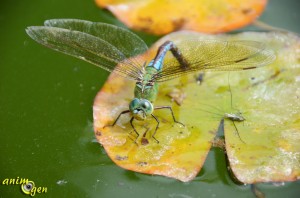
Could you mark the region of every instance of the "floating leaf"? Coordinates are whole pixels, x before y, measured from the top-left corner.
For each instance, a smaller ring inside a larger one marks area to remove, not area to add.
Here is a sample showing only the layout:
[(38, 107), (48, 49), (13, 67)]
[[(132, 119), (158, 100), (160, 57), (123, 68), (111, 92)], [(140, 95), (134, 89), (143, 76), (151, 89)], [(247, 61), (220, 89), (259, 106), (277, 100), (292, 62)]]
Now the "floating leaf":
[[(155, 54), (157, 47), (167, 40), (179, 40), (187, 38), (192, 38), (238, 40), (253, 40), (265, 42), (267, 47), (277, 51), (277, 60), (271, 65), (257, 69), (230, 73), (226, 72), (220, 72), (206, 73), (201, 84), (197, 83), (197, 78), (194, 74), (170, 81), (161, 84), (158, 99), (155, 105), (168, 105), (172, 106), (175, 116), (179, 121), (184, 123), (186, 128), (174, 123), (169, 112), (161, 110), (153, 112), (161, 121), (161, 125), (155, 137), (161, 142), (156, 142), (151, 136), (156, 125), (154, 119), (135, 123), (140, 134), (136, 145), (134, 141), (136, 136), (129, 123), (129, 117), (122, 116), (115, 127), (103, 127), (112, 123), (121, 111), (128, 109), (128, 104), (133, 97), (134, 82), (132, 82), (112, 74), (95, 99), (94, 110), (94, 126), (97, 139), (104, 147), (111, 159), (118, 165), (126, 169), (144, 173), (162, 175), (175, 178), (185, 182), (194, 178), (202, 167), (219, 123), (224, 114), (239, 110), (246, 119), (243, 123), (235, 122), (237, 129), (230, 120), (225, 121), (225, 131), (226, 147), (230, 165), (235, 175), (241, 182), (248, 183), (276, 181), (290, 181), (299, 178), (300, 170), (300, 109), (299, 103), (300, 93), (300, 68), (299, 64), (300, 50), (299, 38), (291, 34), (269, 33), (244, 33), (233, 35), (222, 35), (214, 36), (185, 31), (171, 34), (158, 41), (150, 50), (148, 55), (152, 58)], [(233, 109), (231, 105), (231, 100), (228, 83), (230, 83), (233, 99)], [(185, 96), (180, 102), (180, 106), (175, 102), (177, 96)], [(169, 97), (176, 93), (174, 101)], [(212, 112), (216, 112), (219, 114), (214, 116)], [(239, 138), (238, 133), (243, 141)]]
[(192, 30), (209, 33), (217, 33), (230, 31), (247, 25), (254, 21), (263, 11), (267, 3), (267, 0), (246, 0), (242, 1), (236, 0), (200, 0), (188, 0), (171, 1), (147, 0), (142, 1), (132, 0), (96, 0), (96, 3), (101, 7), (109, 9), (116, 17), (128, 26), (137, 30), (145, 31), (154, 34), (160, 35), (169, 33), (178, 30)]
[(254, 40), (263, 41), (274, 49), (278, 49), (277, 60), (272, 66), (253, 71), (252, 73), (243, 73), (230, 80), (231, 84), (235, 87), (234, 94), (234, 105), (241, 111), (246, 119), (245, 123), (236, 123), (240, 135), (245, 142), (245, 144), (238, 140), (234, 132), (235, 128), (231, 122), (225, 124), (225, 130), (226, 148), (232, 170), (238, 179), (244, 183), (271, 182), (292, 181), (300, 178), (300, 99), (300, 42), (299, 38), (290, 34), (279, 34), (269, 33), (258, 36), (253, 34), (243, 34), (239, 38), (244, 39), (248, 38)]
[[(185, 128), (173, 122), (170, 112), (166, 110), (156, 110), (154, 113), (161, 122), (160, 126), (155, 136), (159, 140), (158, 144), (151, 136), (156, 126), (155, 120), (135, 121), (135, 126), (141, 135), (137, 140), (137, 144), (133, 143), (136, 137), (129, 123), (129, 117), (122, 116), (115, 127), (106, 126), (113, 122), (121, 111), (128, 109), (128, 104), (133, 97), (134, 83), (118, 76), (112, 73), (108, 80), (95, 99), (94, 108), (94, 125), (96, 136), (99, 141), (104, 147), (107, 153), (116, 164), (126, 169), (144, 173), (162, 175), (175, 178), (184, 181), (190, 181), (198, 174), (204, 162), (211, 145), (211, 141), (215, 135), (216, 128), (208, 128), (210, 120), (199, 120), (199, 117), (204, 117), (205, 113), (195, 107), (197, 101), (207, 98), (210, 94), (201, 94), (207, 92), (206, 87), (200, 87), (196, 82), (186, 87), (187, 81), (190, 79), (186, 77), (176, 80), (169, 81), (160, 85), (160, 90), (157, 101), (154, 105), (168, 105), (172, 106), (175, 116), (179, 121), (185, 123)], [(178, 88), (183, 90), (189, 99), (184, 101), (180, 106), (171, 100), (167, 94)], [(193, 92), (196, 88), (200, 91), (197, 93)]]
[[(246, 183), (290, 181), (299, 179), (300, 171), (300, 104), (300, 38), (292, 34), (278, 33), (245, 33), (234, 35), (207, 36), (196, 33), (183, 32), (185, 33), (174, 33), (164, 39), (169, 40), (199, 37), (206, 39), (217, 38), (231, 40), (253, 40), (263, 42), (270, 48), (277, 52), (277, 59), (272, 65), (253, 70), (237, 72), (231, 72), (229, 77), (228, 72), (222, 72), (218, 75), (215, 73), (207, 73), (201, 86), (207, 85), (216, 92), (215, 97), (219, 97), (219, 100), (214, 104), (207, 101), (201, 101), (199, 105), (209, 116), (213, 117), (213, 112), (218, 113), (214, 115), (220, 120), (225, 113), (234, 113), (241, 112), (243, 117), (247, 120), (243, 122), (233, 122), (225, 118), (225, 132), (226, 148), (229, 159), (230, 165), (235, 175), (241, 182)], [(233, 102), (231, 100), (228, 83), (230, 83), (233, 97)], [(231, 101), (233, 104), (233, 109), (231, 106)]]

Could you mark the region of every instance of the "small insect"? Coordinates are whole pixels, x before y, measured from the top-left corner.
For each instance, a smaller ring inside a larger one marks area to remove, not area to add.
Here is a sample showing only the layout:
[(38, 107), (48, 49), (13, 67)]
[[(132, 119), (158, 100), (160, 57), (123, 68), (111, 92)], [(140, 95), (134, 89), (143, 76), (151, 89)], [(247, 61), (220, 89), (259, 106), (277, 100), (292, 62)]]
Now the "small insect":
[[(234, 114), (232, 113), (225, 113), (224, 115), (224, 119), (226, 119), (231, 120), (234, 127), (235, 127), (236, 133), (241, 141), (246, 144), (245, 141), (243, 141), (239, 134), (238, 130), (235, 124), (235, 122), (243, 122), (247, 119), (245, 119), (240, 111), (238, 111), (238, 112)], [(228, 84), (230, 95), (231, 109), (233, 109), (233, 99), (231, 87), (229, 80), (230, 76), (230, 71), (228, 74)]]
[(224, 115), (224, 119), (226, 119), (231, 120), (234, 127), (235, 127), (236, 133), (241, 141), (246, 144), (240, 136), (238, 130), (238, 129), (235, 123), (236, 121), (239, 122), (244, 122), (246, 119), (243, 117), (241, 112), (238, 112), (234, 114), (230, 113), (225, 113)]
[(156, 56), (148, 63), (139, 55), (145, 53), (148, 49), (147, 45), (138, 36), (127, 30), (116, 26), (103, 23), (96, 23), (74, 19), (55, 19), (45, 21), (44, 26), (31, 26), (26, 29), (27, 34), (35, 41), (50, 48), (86, 61), (95, 65), (107, 71), (116, 73), (128, 79), (136, 81), (136, 85), (134, 91), (134, 98), (129, 104), (129, 109), (120, 113), (111, 126), (116, 124), (121, 115), (129, 113), (132, 115), (130, 123), (137, 136), (140, 136), (133, 124), (133, 120), (143, 120), (151, 116), (157, 123), (155, 130), (152, 135), (153, 139), (159, 142), (155, 137), (157, 131), (160, 123), (159, 119), (153, 114), (154, 110), (168, 109), (170, 112), (174, 122), (184, 126), (184, 124), (177, 121), (170, 106), (160, 106), (154, 107), (153, 103), (157, 97), (158, 91), (158, 83), (172, 79), (183, 75), (205, 70), (216, 71), (230, 71), (251, 69), (266, 65), (272, 62), (275, 58), (272, 52), (264, 48), (264, 44), (253, 41), (232, 41), (189, 39), (173, 42), (168, 40), (158, 48)]
[[(243, 118), (242, 112), (238, 111), (235, 113), (231, 113), (233, 112), (227, 113), (227, 112), (223, 114), (219, 112), (224, 111), (217, 107), (212, 105), (204, 104), (205, 105), (217, 111), (219, 111), (218, 112), (214, 112), (203, 109), (200, 110), (213, 114), (217, 115), (217, 116), (222, 118), (221, 121), (223, 125), (224, 123), (224, 119), (226, 119), (232, 121), (232, 123), (235, 129), (237, 135), (241, 141), (241, 142), (245, 143), (241, 137), (240, 137), (238, 129), (235, 123), (236, 122), (243, 122), (246, 120), (244, 116)], [(228, 73), (228, 88), (230, 95), (230, 101), (231, 109), (233, 109), (233, 97), (231, 87), (229, 80), (230, 73)]]
[(205, 73), (204, 72), (200, 72), (202, 73), (199, 73), (196, 77), (197, 84), (201, 85), (201, 84), (204, 80)]

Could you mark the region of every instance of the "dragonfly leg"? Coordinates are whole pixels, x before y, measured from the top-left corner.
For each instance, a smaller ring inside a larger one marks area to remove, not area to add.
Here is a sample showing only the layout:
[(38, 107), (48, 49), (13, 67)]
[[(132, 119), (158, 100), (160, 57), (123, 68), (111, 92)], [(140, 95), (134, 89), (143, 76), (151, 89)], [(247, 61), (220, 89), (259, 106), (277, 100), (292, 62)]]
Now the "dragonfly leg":
[(170, 106), (159, 106), (161, 107), (157, 107), (153, 108), (156, 110), (163, 109), (169, 109), (171, 113), (173, 119), (175, 123), (181, 124), (182, 126), (186, 126), (184, 124), (176, 120), (172, 109)]
[(134, 117), (133, 116), (130, 120), (130, 123), (133, 129), (137, 136), (134, 142), (136, 143), (137, 138), (138, 140), (139, 134), (135, 128), (133, 124)]
[(117, 122), (121, 116), (122, 115), (130, 112), (130, 110), (124, 110), (126, 111), (122, 111), (115, 120), (112, 125), (107, 125), (102, 128), (104, 128), (108, 126), (114, 126)]
[(156, 139), (157, 144), (158, 143), (160, 142), (155, 138), (155, 135), (159, 127), (160, 122), (157, 117), (152, 114), (151, 114), (154, 119), (155, 119), (157, 123), (154, 133), (153, 132), (152, 137), (155, 141)]

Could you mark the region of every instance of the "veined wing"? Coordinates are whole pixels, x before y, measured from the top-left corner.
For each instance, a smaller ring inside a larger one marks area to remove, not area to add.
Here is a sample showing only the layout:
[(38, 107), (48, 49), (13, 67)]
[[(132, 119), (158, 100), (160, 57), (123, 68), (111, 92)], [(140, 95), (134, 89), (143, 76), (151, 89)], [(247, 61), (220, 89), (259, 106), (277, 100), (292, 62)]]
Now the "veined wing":
[[(147, 45), (136, 35), (125, 29), (115, 26), (103, 23), (96, 23), (74, 19), (54, 19), (45, 21), (45, 26), (33, 26), (26, 29), (27, 34), (36, 41), (50, 48), (78, 58), (84, 60), (111, 72), (113, 71), (122, 76), (131, 79), (138, 79), (140, 70), (144, 62), (135, 56), (139, 55), (147, 51)], [(115, 67), (118, 63), (119, 67)]]
[(264, 44), (256, 41), (232, 41), (210, 40), (190, 39), (192, 40), (185, 40), (174, 42), (180, 51), (182, 55), (188, 63), (188, 67), (182, 68), (178, 62), (169, 51), (165, 57), (163, 70), (154, 77), (159, 82), (168, 80), (193, 72), (203, 70), (209, 70), (230, 71), (251, 69), (269, 64), (274, 61), (275, 57), (272, 51), (266, 50)]

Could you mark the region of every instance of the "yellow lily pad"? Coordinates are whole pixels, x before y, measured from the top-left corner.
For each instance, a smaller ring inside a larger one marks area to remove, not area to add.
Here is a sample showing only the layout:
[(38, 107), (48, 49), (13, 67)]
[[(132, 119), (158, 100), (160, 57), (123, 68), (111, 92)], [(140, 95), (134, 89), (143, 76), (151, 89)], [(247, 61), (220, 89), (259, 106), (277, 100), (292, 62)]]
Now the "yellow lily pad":
[(133, 0), (96, 0), (97, 5), (103, 8), (106, 8), (112, 12), (117, 18), (128, 26), (134, 29), (148, 32), (154, 34), (160, 35), (169, 33), (173, 31), (182, 30), (191, 30), (208, 33), (217, 33), (231, 31), (246, 26), (255, 20), (263, 11), (267, 3), (267, 0), (246, 0), (242, 1), (236, 0), (191, 0), (187, 1), (182, 0), (176, 1), (145, 0), (141, 1)]
[[(207, 128), (212, 125), (202, 124), (204, 122), (210, 122), (210, 120), (200, 120), (197, 116), (204, 117), (205, 112), (198, 109), (194, 105), (197, 101), (209, 96), (200, 93), (206, 92), (206, 87), (201, 87), (196, 83), (186, 86), (187, 82), (191, 79), (196, 82), (193, 77), (183, 77), (180, 79), (170, 81), (161, 85), (158, 99), (155, 104), (159, 106), (166, 105), (172, 106), (176, 119), (185, 124), (185, 128), (179, 124), (173, 122), (170, 112), (166, 110), (159, 110), (153, 111), (160, 121), (160, 126), (155, 136), (160, 141), (157, 143), (151, 136), (156, 126), (155, 120), (151, 119), (144, 121), (134, 121), (135, 126), (140, 135), (135, 144), (134, 141), (136, 137), (129, 123), (130, 118), (125, 115), (121, 117), (117, 124), (113, 127), (105, 125), (111, 125), (121, 111), (128, 109), (128, 105), (133, 96), (134, 82), (125, 79), (114, 74), (111, 75), (95, 99), (94, 108), (94, 126), (96, 137), (103, 146), (111, 159), (120, 167), (130, 170), (143, 173), (161, 175), (178, 179), (185, 182), (193, 179), (199, 172), (204, 162), (211, 145), (211, 140), (214, 138), (217, 125), (213, 128)], [(184, 91), (189, 99), (184, 101), (180, 106), (173, 102), (168, 95), (173, 89), (180, 89)], [(196, 88), (200, 91), (197, 93), (193, 92)], [(143, 136), (147, 130), (145, 137)]]

